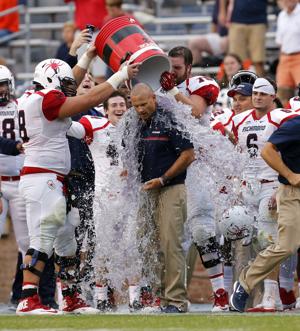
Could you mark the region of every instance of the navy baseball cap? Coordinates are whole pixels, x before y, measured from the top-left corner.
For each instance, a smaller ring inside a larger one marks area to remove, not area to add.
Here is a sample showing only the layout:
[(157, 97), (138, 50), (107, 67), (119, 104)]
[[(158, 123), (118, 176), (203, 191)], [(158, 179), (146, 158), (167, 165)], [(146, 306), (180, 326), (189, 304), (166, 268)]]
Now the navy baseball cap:
[(231, 89), (227, 92), (227, 94), (229, 97), (233, 97), (236, 93), (241, 94), (245, 96), (251, 96), (252, 94), (253, 85), (249, 83), (242, 83), (237, 86)]

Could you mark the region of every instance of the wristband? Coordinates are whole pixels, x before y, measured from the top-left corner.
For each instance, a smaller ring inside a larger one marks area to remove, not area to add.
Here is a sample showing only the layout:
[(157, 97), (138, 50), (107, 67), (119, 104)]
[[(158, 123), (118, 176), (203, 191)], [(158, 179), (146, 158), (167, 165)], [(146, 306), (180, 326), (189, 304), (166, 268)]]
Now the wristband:
[(85, 70), (87, 70), (92, 60), (92, 59), (88, 57), (86, 53), (84, 53), (79, 60), (77, 64), (79, 67)]
[(173, 87), (172, 89), (168, 91), (168, 93), (175, 97), (180, 91), (179, 90), (177, 87)]
[(162, 185), (164, 186), (170, 183), (171, 179), (168, 177), (164, 175), (159, 178), (159, 179), (161, 183), (164, 183)]
[(106, 82), (107, 82), (116, 90), (118, 89), (119, 85), (129, 78), (128, 75), (128, 67), (126, 66), (124, 66), (121, 70), (112, 75)]

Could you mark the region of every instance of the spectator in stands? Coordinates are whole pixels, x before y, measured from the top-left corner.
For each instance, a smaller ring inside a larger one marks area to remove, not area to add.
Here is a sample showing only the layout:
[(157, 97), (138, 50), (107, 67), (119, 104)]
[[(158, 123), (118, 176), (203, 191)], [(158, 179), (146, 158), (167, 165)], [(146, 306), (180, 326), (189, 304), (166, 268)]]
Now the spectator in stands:
[(135, 19), (138, 25), (142, 26), (135, 17), (131, 14), (127, 12), (122, 9), (123, 1), (124, 0), (106, 0), (105, 2), (108, 13), (109, 14), (105, 17), (103, 21), (103, 25), (112, 19), (115, 18), (123, 16), (127, 16), (127, 17)]
[[(19, 31), (19, 12), (17, 11), (10, 14), (0, 17), (0, 38)], [(12, 8), (18, 5), (18, 1), (16, 0), (1, 0), (0, 3), (0, 12), (4, 11), (10, 8)]]
[(231, 103), (230, 99), (227, 94), (227, 93), (229, 89), (229, 83), (231, 79), (239, 70), (243, 69), (243, 64), (239, 56), (233, 53), (228, 53), (224, 58), (223, 63), (221, 64), (217, 79), (220, 86), (220, 92), (216, 103), (214, 106), (215, 110), (220, 108), (231, 108)]
[[(223, 54), (227, 51), (228, 45), (228, 39), (227, 35), (228, 33), (226, 25), (225, 27), (225, 22), (219, 23), (218, 19), (219, 7), (219, 0), (216, 0), (213, 11), (211, 29), (211, 33), (194, 37), (188, 42), (188, 48), (192, 51), (193, 57), (193, 64), (200, 64), (202, 59), (202, 53), (205, 52), (211, 55), (215, 56), (219, 56)], [(228, 7), (226, 3), (226, 5), (225, 13)]]
[(56, 54), (56, 58), (60, 59), (68, 63), (72, 69), (76, 65), (77, 61), (77, 51), (82, 45), (91, 41), (91, 37), (88, 29), (82, 30), (75, 38), (75, 34), (76, 28), (73, 22), (66, 22), (63, 27), (62, 34), (63, 43), (59, 47)]
[[(75, 24), (77, 30), (84, 30), (87, 24), (95, 26), (95, 30), (93, 36), (93, 40), (95, 39), (100, 29), (103, 25), (103, 21), (107, 14), (105, 0), (63, 0), (67, 3), (71, 1), (75, 3)], [(101, 83), (105, 81), (106, 64), (98, 57), (93, 60), (90, 70), (96, 82)], [(80, 58), (86, 50), (87, 45), (82, 45), (78, 50), (77, 54)]]
[[(229, 32), (229, 52), (239, 55), (243, 61), (250, 58), (254, 65), (256, 73), (260, 76), (264, 76), (265, 45), (265, 38), (267, 27), (267, 0), (235, 0), (232, 5), (232, 12), (230, 17)], [(220, 17), (226, 17), (226, 6), (227, 0), (220, 0)]]
[(283, 104), (286, 105), (290, 98), (294, 96), (295, 89), (300, 82), (300, 24), (299, 26), (300, 18), (300, 5), (297, 0), (282, 0), (281, 2), (283, 9), (278, 16), (276, 36), (276, 41), (280, 46), (280, 56), (276, 74), (276, 79), (278, 86), (278, 95)]
[[(125, 12), (122, 8), (123, 1), (121, 0), (105, 0), (107, 11), (108, 11), (108, 15), (104, 18), (103, 23), (103, 25), (110, 21), (111, 20), (118, 17), (124, 16), (135, 19), (136, 23), (142, 27), (142, 26), (138, 20), (131, 14), (127, 12)], [(113, 73), (113, 71), (108, 67), (107, 66), (106, 75), (107, 80)]]
[(65, 3), (74, 2), (75, 4), (75, 24), (77, 29), (82, 30), (86, 28), (86, 24), (90, 24), (95, 26), (98, 30), (102, 27), (104, 18), (107, 14), (107, 12), (105, 4), (105, 0), (64, 0)]

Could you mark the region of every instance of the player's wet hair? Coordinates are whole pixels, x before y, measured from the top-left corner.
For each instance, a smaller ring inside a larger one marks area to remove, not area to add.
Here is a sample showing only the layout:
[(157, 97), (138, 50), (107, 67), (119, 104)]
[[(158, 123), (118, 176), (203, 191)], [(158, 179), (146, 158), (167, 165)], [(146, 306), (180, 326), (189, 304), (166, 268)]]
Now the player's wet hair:
[(169, 57), (183, 57), (185, 65), (192, 65), (193, 61), (193, 56), (191, 51), (189, 48), (182, 46), (178, 46), (171, 49), (168, 54)]

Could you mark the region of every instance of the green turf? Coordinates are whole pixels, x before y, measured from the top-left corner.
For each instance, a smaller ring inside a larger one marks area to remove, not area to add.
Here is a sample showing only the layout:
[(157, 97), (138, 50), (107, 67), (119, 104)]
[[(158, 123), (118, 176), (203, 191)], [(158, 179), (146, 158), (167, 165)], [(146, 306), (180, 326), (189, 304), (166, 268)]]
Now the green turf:
[(10, 316), (0, 316), (0, 330), (23, 329), (23, 330), (34, 329), (75, 329), (88, 330), (90, 329), (127, 331), (134, 330), (134, 331), (143, 330), (151, 331), (154, 330), (181, 331), (185, 330), (232, 331), (269, 331), (293, 331), (300, 330), (300, 316), (268, 315), (261, 316), (255, 315), (199, 315), (193, 315), (152, 316), (130, 315), (108, 315), (86, 316), (59, 316), (55, 317), (37, 316), (28, 316), (24, 317)]

